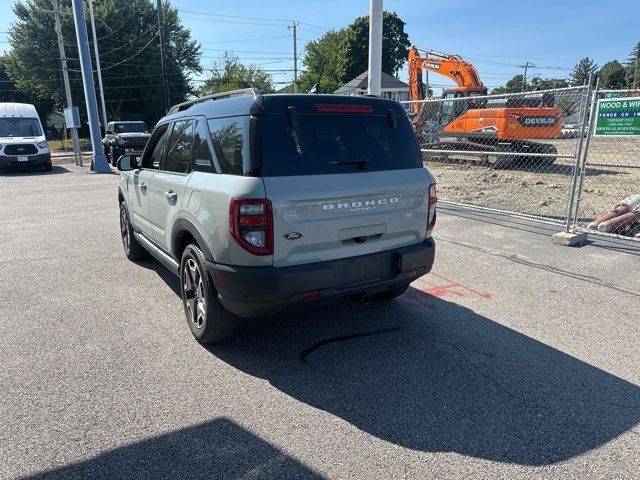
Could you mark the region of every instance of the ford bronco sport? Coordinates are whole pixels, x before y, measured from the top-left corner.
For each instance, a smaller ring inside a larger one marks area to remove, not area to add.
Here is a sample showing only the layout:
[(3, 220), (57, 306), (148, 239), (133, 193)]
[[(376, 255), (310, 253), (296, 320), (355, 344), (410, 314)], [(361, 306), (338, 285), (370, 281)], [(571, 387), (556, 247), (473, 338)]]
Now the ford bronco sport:
[(261, 95), (257, 90), (249, 89), (206, 97), (175, 106), (158, 123), (140, 159), (125, 154), (117, 162), (122, 172), (118, 192), (122, 241), (126, 255), (131, 261), (149, 253), (180, 277), (180, 289), (188, 324), (195, 338), (204, 344), (221, 340), (232, 333), (238, 317), (254, 318), (270, 315), (287, 307), (317, 305), (345, 298), (364, 301), (391, 299), (405, 292), (411, 282), (431, 270), (436, 246), (430, 235), (436, 219), (434, 177), (423, 167), (418, 143), (401, 104), (376, 98), (326, 95)]

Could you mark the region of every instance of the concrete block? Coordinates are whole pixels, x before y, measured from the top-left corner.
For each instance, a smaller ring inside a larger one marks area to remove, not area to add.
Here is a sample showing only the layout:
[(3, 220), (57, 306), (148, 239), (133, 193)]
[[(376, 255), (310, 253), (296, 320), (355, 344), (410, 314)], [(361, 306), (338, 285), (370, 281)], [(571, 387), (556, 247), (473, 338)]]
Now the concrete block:
[(587, 239), (587, 233), (574, 233), (560, 232), (553, 235), (552, 238), (552, 243), (557, 245), (568, 246), (573, 246), (580, 245), (586, 243)]

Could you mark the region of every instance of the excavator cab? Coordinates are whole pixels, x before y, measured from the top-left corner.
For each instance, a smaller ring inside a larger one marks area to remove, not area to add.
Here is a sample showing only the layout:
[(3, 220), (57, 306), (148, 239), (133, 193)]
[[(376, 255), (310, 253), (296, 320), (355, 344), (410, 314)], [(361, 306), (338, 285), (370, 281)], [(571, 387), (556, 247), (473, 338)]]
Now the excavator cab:
[(486, 88), (482, 87), (473, 89), (467, 88), (460, 88), (448, 89), (443, 91), (443, 99), (441, 113), (439, 122), (442, 127), (446, 126), (455, 119), (463, 115), (469, 108), (478, 108), (478, 102), (474, 100), (458, 100), (462, 98), (486, 96), (487, 92)]
[(462, 115), (468, 108), (468, 102), (456, 99), (462, 98), (466, 96), (464, 91), (452, 90), (443, 93), (443, 97), (442, 108), (439, 120), (440, 125), (444, 127), (450, 123), (456, 118)]

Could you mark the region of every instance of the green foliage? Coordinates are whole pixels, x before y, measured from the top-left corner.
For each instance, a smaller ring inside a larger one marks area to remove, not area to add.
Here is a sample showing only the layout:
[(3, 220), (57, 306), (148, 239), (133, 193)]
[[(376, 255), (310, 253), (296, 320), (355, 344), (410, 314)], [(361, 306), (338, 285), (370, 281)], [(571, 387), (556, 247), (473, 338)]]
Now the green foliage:
[(265, 93), (271, 93), (274, 91), (270, 75), (266, 72), (258, 67), (253, 65), (245, 65), (240, 62), (237, 56), (225, 52), (224, 59), (219, 62), (214, 62), (211, 67), (211, 73), (208, 79), (202, 84), (198, 90), (198, 94), (202, 96), (227, 91), (246, 88), (256, 88)]
[(523, 74), (519, 74), (514, 76), (511, 80), (507, 81), (506, 85), (502, 87), (498, 87), (492, 90), (491, 94), (517, 93), (525, 91), (550, 90), (560, 88), (564, 88), (569, 86), (567, 80), (563, 79), (543, 79), (539, 77), (533, 77), (525, 82), (523, 87)]
[[(349, 81), (367, 70), (368, 66), (369, 20), (368, 15), (357, 18), (352, 24), (348, 26), (338, 54), (339, 58), (337, 72), (342, 83)], [(383, 12), (383, 21), (382, 64), (382, 71), (392, 75), (396, 74), (405, 62), (410, 44), (408, 36), (404, 30), (405, 23), (395, 13)]]
[[(596, 72), (599, 66), (591, 59), (585, 57), (578, 62), (575, 66), (569, 78), (571, 86), (578, 86), (587, 85), (589, 78), (591, 74)], [(594, 84), (595, 82), (595, 75), (594, 77)]]
[(616, 59), (605, 64), (598, 72), (598, 76), (600, 79), (600, 87), (606, 89), (622, 89), (626, 87), (626, 79), (625, 77), (626, 73), (625, 69)]
[(640, 41), (634, 47), (629, 55), (626, 62), (625, 69), (625, 78), (627, 85), (632, 89), (634, 85), (634, 80), (638, 77), (636, 83), (636, 88), (640, 87)]
[(302, 64), (306, 67), (306, 71), (298, 77), (298, 83), (299, 91), (305, 93), (309, 91), (318, 80), (321, 68), (324, 61), (324, 67), (320, 84), (320, 91), (326, 93), (332, 93), (344, 83), (339, 73), (340, 57), (338, 53), (342, 43), (346, 36), (346, 29), (336, 30), (329, 31), (317, 40), (306, 43), (305, 56)]
[[(511, 79), (507, 81), (505, 86), (493, 89), (491, 93), (495, 94), (514, 93), (523, 91), (523, 74), (518, 74)], [(526, 84), (525, 87), (526, 90)]]
[[(94, 0), (94, 11), (109, 120), (142, 120), (153, 125), (165, 112), (155, 3), (150, 0)], [(52, 108), (60, 110), (66, 105), (56, 33), (50, 0), (19, 0), (12, 6), (17, 19), (10, 28), (9, 39), (11, 48), (6, 62), (7, 72), (19, 89), (28, 92), (31, 98), (51, 99)], [(181, 25), (177, 10), (165, 0), (163, 5), (167, 43), (167, 64), (172, 104), (183, 102), (192, 92), (189, 82), (189, 74), (200, 71), (200, 47), (190, 36), (190, 31)], [(80, 107), (81, 117), (86, 118), (86, 113), (73, 17), (62, 14), (62, 28), (74, 104)], [(71, 0), (60, 0), (61, 12), (71, 12)], [(90, 49), (93, 57), (93, 40), (90, 33)]]

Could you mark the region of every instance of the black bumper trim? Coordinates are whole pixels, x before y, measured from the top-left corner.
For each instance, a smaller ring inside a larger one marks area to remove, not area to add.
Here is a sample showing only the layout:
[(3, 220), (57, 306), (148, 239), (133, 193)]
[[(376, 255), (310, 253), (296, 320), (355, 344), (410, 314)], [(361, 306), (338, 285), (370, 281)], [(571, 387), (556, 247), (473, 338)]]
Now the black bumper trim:
[(0, 154), (0, 168), (11, 167), (18, 167), (41, 166), (47, 165), (51, 163), (51, 153), (42, 153), (44, 154), (23, 155), (28, 157), (30, 159), (27, 161), (18, 161), (18, 156), (9, 156)]
[[(253, 318), (266, 316), (291, 306), (316, 304), (352, 295), (379, 293), (400, 284), (407, 284), (430, 271), (433, 265), (435, 256), (435, 242), (431, 238), (419, 244), (357, 257), (280, 268), (272, 267), (238, 267), (207, 262), (207, 267), (218, 292), (221, 303), (230, 311), (242, 317)], [(311, 292), (320, 292), (319, 298), (312, 301), (305, 301), (303, 296)]]

